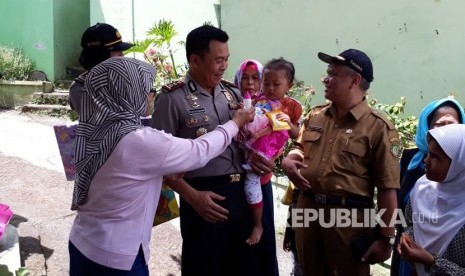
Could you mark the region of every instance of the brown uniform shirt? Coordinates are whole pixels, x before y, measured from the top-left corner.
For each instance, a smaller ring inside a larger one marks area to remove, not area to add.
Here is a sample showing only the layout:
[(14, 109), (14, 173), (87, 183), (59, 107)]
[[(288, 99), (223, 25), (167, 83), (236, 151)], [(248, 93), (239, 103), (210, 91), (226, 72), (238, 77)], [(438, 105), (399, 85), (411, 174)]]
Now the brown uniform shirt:
[(339, 195), (344, 196), (357, 195), (373, 197), (374, 187), (385, 188), (399, 188), (399, 159), (401, 152), (401, 146), (396, 129), (393, 124), (377, 111), (370, 108), (365, 100), (350, 110), (348, 114), (337, 121), (335, 115), (335, 108), (331, 104), (315, 107), (307, 117), (291, 152), (300, 154), (308, 168), (300, 169), (301, 173), (310, 183), (313, 192), (329, 195)]
[[(154, 112), (152, 118), (151, 126), (155, 128), (172, 134), (177, 137), (194, 139), (207, 132), (214, 130), (218, 124), (223, 124), (232, 119), (236, 105), (243, 100), (238, 89), (227, 83), (223, 82), (214, 88), (213, 95), (206, 91), (200, 86), (187, 74), (181, 83), (179, 82), (163, 87), (162, 93), (157, 96), (154, 106)], [(208, 162), (206, 166), (196, 170), (188, 172), (184, 175), (186, 178), (216, 176), (243, 172), (241, 164), (245, 163), (244, 153), (239, 147), (237, 142), (233, 140), (226, 150), (222, 154)], [(187, 152), (184, 154), (192, 154)]]

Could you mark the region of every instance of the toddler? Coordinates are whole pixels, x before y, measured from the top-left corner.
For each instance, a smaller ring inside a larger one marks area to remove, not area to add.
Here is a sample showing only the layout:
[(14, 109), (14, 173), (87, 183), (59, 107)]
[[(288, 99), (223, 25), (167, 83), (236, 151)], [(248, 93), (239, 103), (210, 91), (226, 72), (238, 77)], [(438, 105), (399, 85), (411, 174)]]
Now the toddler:
[[(289, 138), (295, 139), (298, 135), (299, 129), (299, 123), (302, 112), (302, 107), (298, 101), (285, 95), (293, 85), (295, 70), (292, 63), (282, 58), (272, 60), (265, 65), (263, 71), (263, 79), (262, 88), (263, 92), (258, 94), (253, 103), (256, 110), (256, 114), (254, 121), (245, 126), (244, 130), (246, 138), (244, 144), (247, 149), (269, 160), (274, 160), (281, 154), (286, 143)], [(245, 184), (245, 192), (248, 203), (251, 207), (253, 220), (253, 226), (252, 233), (246, 241), (249, 245), (257, 244), (260, 240), (263, 230), (261, 222), (262, 218), (262, 195), (260, 183), (260, 175), (253, 172), (247, 163), (243, 166), (248, 170), (246, 177)]]

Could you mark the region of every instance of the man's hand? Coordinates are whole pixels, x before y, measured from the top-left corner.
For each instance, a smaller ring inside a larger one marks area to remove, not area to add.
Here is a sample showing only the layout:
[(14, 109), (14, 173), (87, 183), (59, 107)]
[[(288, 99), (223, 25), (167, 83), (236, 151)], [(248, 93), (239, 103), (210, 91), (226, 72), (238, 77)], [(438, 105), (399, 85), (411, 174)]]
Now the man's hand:
[(425, 264), (426, 266), (430, 266), (434, 264), (434, 256), (419, 245), (411, 239), (410, 235), (403, 233), (400, 240), (399, 244), (397, 248), (399, 255), (407, 261), (409, 262)]
[(250, 159), (250, 163), (252, 168), (256, 174), (261, 175), (263, 175), (273, 171), (275, 164), (273, 161), (264, 159), (264, 158), (255, 153), (251, 153)]
[(387, 242), (379, 239), (374, 241), (365, 253), (361, 261), (363, 262), (367, 262), (371, 264), (379, 263), (384, 261), (388, 259), (391, 255), (392, 250), (392, 246)]
[(221, 201), (226, 198), (222, 196), (210, 191), (198, 191), (196, 190), (190, 199), (186, 200), (194, 209), (197, 213), (207, 221), (211, 223), (221, 222), (227, 220), (229, 211), (218, 204), (214, 201)]
[(289, 156), (289, 155), (285, 158), (284, 158), (281, 164), (281, 167), (289, 179), (294, 185), (300, 189), (305, 190), (310, 189), (311, 187), (309, 181), (302, 176), (299, 171), (300, 168), (305, 168), (308, 166), (306, 165), (300, 161), (292, 157), (296, 157), (294, 156)]
[(181, 196), (187, 203), (191, 205), (196, 212), (207, 221), (211, 223), (221, 222), (227, 220), (229, 211), (221, 206), (215, 202), (217, 201), (221, 201), (226, 198), (222, 196), (210, 191), (199, 191), (195, 189), (191, 186), (182, 178), (169, 178), (165, 178), (165, 183), (169, 186)]

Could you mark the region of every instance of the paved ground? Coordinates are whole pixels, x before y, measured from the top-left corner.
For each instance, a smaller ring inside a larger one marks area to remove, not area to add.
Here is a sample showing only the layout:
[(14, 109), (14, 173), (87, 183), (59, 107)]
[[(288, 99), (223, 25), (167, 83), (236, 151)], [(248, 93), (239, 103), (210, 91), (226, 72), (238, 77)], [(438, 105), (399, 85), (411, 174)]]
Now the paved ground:
[[(59, 276), (68, 275), (68, 264), (69, 260), (67, 246), (69, 231), (75, 215), (69, 208), (72, 194), (72, 182), (66, 182), (52, 127), (55, 124), (65, 122), (63, 118), (44, 117), (39, 115), (23, 114), (13, 110), (0, 110), (0, 202), (10, 205), (15, 214), (11, 223), (17, 227), (20, 243), (22, 265), (27, 267), (30, 271), (32, 276)], [(151, 257), (149, 265), (151, 274), (157, 276), (180, 275), (180, 265), (181, 239), (179, 229), (179, 219), (169, 222), (153, 228), (151, 244)], [(280, 275), (291, 275), (291, 262), (290, 255), (281, 249), (282, 237), (279, 233), (277, 237)], [(279, 195), (282, 191), (275, 187), (274, 192), (277, 198), (275, 221), (279, 232), (285, 219), (286, 209), (279, 202)], [(377, 266), (373, 266), (373, 275), (389, 275), (388, 270)]]
[[(2, 110), (0, 114), (0, 202), (10, 205), (15, 214), (11, 222), (16, 226), (20, 237), (21, 259), (22, 265), (27, 267), (30, 271), (32, 276), (38, 275), (61, 276), (68, 274), (68, 261), (67, 243), (70, 228), (75, 216), (74, 212), (70, 211), (70, 203), (72, 192), (72, 183), (65, 180), (61, 162), (51, 126), (64, 121), (63, 119), (26, 114), (20, 114), (16, 111), (8, 111)], [(154, 228), (152, 233), (150, 269), (151, 275), (180, 275), (180, 263), (181, 241), (178, 219)], [(290, 275), (291, 265), (290, 255), (278, 248), (280, 275)], [(278, 245), (282, 245), (282, 235), (277, 235)]]

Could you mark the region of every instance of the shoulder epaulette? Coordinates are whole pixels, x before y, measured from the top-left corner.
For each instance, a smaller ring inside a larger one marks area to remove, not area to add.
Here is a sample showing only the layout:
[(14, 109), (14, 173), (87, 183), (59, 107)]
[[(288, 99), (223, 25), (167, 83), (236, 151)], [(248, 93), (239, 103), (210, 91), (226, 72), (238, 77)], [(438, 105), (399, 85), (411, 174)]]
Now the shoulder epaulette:
[(326, 104), (317, 105), (311, 108), (307, 115), (307, 117), (311, 117), (315, 115), (320, 113), (323, 109), (327, 108), (332, 103), (324, 103)]
[(222, 84), (233, 87), (238, 89), (238, 87), (233, 83), (227, 80), (223, 79), (221, 81)]
[(183, 81), (179, 80), (178, 80), (162, 86), (162, 91), (166, 93), (172, 92), (173, 91), (179, 88), (184, 86), (186, 84)]
[(379, 118), (386, 123), (390, 130), (395, 130), (395, 127), (394, 124), (382, 113), (383, 112), (375, 109), (372, 109), (372, 114)]
[(330, 106), (331, 103), (327, 103), (323, 104), (317, 105), (311, 108), (311, 110), (318, 111), (319, 111)]

